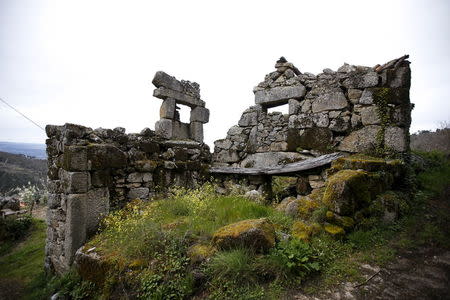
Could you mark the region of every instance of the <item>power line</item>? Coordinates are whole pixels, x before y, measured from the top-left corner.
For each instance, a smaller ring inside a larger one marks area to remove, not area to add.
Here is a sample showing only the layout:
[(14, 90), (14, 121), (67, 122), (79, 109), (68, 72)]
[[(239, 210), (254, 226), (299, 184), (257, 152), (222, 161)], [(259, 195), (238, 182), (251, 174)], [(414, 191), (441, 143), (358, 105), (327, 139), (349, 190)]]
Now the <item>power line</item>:
[(24, 114), (22, 113), (11, 105), (1, 98), (0, 97), (0, 101), (1, 101), (16, 112), (25, 118), (39, 128), (44, 131), (45, 131), (45, 129), (28, 117)]

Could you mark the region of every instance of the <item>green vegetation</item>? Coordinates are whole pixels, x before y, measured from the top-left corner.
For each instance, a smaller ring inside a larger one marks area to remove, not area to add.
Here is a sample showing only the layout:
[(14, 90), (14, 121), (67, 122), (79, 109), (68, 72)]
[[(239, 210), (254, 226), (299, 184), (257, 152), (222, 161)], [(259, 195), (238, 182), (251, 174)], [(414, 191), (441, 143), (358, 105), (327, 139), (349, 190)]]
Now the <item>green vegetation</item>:
[[(450, 218), (448, 198), (443, 192), (449, 187), (450, 165), (448, 158), (438, 153), (421, 154), (426, 165), (425, 172), (416, 175), (418, 190), (414, 198), (405, 203), (401, 193), (387, 192), (378, 196), (369, 208), (375, 217), (380, 202), (389, 203), (394, 202), (400, 204), (401, 218), (388, 224), (381, 222), (379, 218), (366, 218), (368, 222), (355, 222), (352, 218), (339, 216), (317, 202), (323, 197), (323, 190), (301, 199), (298, 209), (301, 214), (295, 218), (286, 216), (272, 207), (250, 201), (239, 195), (223, 196), (215, 194), (213, 186), (209, 185), (193, 190), (175, 189), (167, 198), (151, 202), (133, 201), (123, 209), (112, 213), (105, 219), (99, 232), (84, 248), (85, 253), (95, 252), (101, 256), (100, 261), (81, 264), (77, 271), (73, 270), (61, 277), (46, 278), (42, 268), (45, 231), (45, 223), (33, 220), (27, 239), (17, 244), (12, 243), (2, 247), (0, 262), (1, 267), (0, 282), (13, 279), (22, 285), (24, 299), (45, 299), (57, 291), (74, 299), (107, 299), (111, 297), (135, 299), (183, 299), (195, 297), (199, 299), (281, 299), (288, 291), (301, 289), (307, 293), (315, 293), (343, 281), (363, 282), (359, 267), (363, 262), (382, 266), (393, 259), (399, 251), (415, 249), (424, 245), (450, 248)], [(243, 221), (265, 218), (275, 227), (276, 245), (266, 251), (258, 251), (243, 244), (233, 248), (217, 249), (213, 241), (213, 235), (225, 226)]]
[(0, 193), (5, 193), (15, 188), (32, 184), (43, 188), (46, 179), (47, 165), (47, 161), (39, 159), (32, 158), (22, 155), (3, 152), (0, 151)]
[[(25, 219), (13, 221), (8, 221), (8, 223), (15, 224), (13, 229), (15, 233), (13, 237), (19, 239), (10, 239), (1, 243), (0, 254), (0, 283), (2, 289), (8, 290), (15, 287), (18, 290), (22, 289), (27, 292), (34, 289), (34, 284), (44, 276), (43, 262), (44, 260), (45, 234), (46, 224), (41, 220), (26, 218)], [(16, 284), (13, 286), (6, 286), (12, 283)]]

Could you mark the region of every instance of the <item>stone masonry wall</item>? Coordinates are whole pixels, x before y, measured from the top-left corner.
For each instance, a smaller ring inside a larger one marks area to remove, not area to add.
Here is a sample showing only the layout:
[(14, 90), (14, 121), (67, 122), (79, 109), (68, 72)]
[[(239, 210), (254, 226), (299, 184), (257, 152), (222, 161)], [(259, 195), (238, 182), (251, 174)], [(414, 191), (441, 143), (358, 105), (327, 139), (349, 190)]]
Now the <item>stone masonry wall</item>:
[(72, 124), (66, 124), (62, 126), (47, 126), (46, 131), (48, 136), (47, 145), (49, 172), (48, 171), (49, 206), (47, 220), (46, 269), (52, 272), (62, 273), (68, 269), (78, 248), (83, 245), (87, 238), (96, 232), (100, 218), (114, 207), (120, 207), (132, 199), (148, 199), (172, 186), (193, 187), (201, 183), (211, 160), (211, 155), (207, 145), (193, 141), (167, 140), (157, 135), (149, 129), (145, 129), (139, 134), (125, 134), (124, 128), (93, 130), (89, 128)]
[[(263, 81), (254, 88), (255, 98), (255, 105), (244, 111), (237, 125), (230, 128), (225, 139), (217, 140), (215, 144), (213, 159), (215, 165), (244, 167), (261, 166), (271, 166), (300, 160), (328, 152), (339, 151), (354, 153), (368, 153), (382, 156), (389, 154), (401, 154), (409, 151), (409, 130), (412, 105), (409, 99), (410, 73), (409, 63), (406, 56), (389, 62), (383, 66), (367, 67), (345, 64), (336, 71), (326, 69), (320, 74), (302, 73), (292, 64), (282, 57), (275, 65), (276, 70), (268, 74)], [(284, 104), (289, 105), (289, 113), (285, 115), (278, 113), (267, 113), (267, 109)]]

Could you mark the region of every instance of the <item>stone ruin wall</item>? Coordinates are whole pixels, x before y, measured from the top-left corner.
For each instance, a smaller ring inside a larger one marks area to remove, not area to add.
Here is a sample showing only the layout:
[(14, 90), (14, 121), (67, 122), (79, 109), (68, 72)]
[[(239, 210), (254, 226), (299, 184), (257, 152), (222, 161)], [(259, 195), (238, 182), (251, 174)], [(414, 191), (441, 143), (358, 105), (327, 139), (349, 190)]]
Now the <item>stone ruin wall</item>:
[[(49, 198), (48, 203), (46, 253), (45, 267), (49, 272), (64, 273), (72, 263), (76, 250), (84, 244), (86, 240), (96, 232), (101, 217), (112, 209), (121, 207), (129, 201), (135, 199), (148, 199), (165, 191), (171, 186), (196, 187), (205, 180), (211, 161), (211, 154), (208, 146), (203, 143), (203, 124), (208, 121), (209, 113), (200, 99), (198, 84), (189, 82), (181, 82), (162, 72), (158, 72), (153, 81), (157, 87), (154, 95), (164, 100), (160, 110), (161, 120), (157, 122), (156, 132), (147, 128), (138, 134), (125, 134), (124, 128), (108, 129), (93, 129), (79, 125), (67, 124), (60, 126), (47, 125), (48, 183)], [(190, 125), (179, 122), (178, 103), (186, 104), (188, 99), (192, 108)], [(169, 83), (176, 89), (183, 85), (185, 90), (177, 91), (170, 88)], [(195, 87), (196, 96), (192, 93)]]
[[(153, 80), (155, 87), (154, 96), (163, 100), (160, 111), (160, 119), (155, 126), (155, 131), (146, 128), (139, 134), (125, 134), (124, 128), (108, 129), (94, 129), (72, 124), (46, 127), (47, 136), (49, 208), (47, 218), (46, 269), (51, 272), (62, 273), (69, 269), (76, 251), (96, 231), (101, 217), (113, 208), (122, 206), (133, 198), (148, 199), (174, 185), (192, 187), (202, 183), (209, 175), (207, 171), (210, 166), (268, 167), (306, 159), (337, 150), (354, 153), (379, 151), (401, 153), (407, 153), (409, 149), (409, 128), (412, 105), (409, 100), (410, 73), (409, 62), (404, 59), (395, 60), (376, 68), (362, 67), (345, 64), (337, 72), (327, 69), (319, 75), (302, 73), (293, 65), (282, 58), (277, 62), (275, 71), (267, 75), (264, 81), (254, 88), (256, 105), (245, 110), (237, 125), (229, 129), (226, 139), (216, 141), (212, 161), (209, 147), (203, 143), (203, 125), (209, 121), (209, 112), (200, 96), (199, 85), (193, 82), (177, 80), (164, 72), (157, 72)], [(326, 174), (322, 173), (298, 177), (297, 190), (298, 194), (308, 194), (311, 189), (323, 186)], [(264, 192), (270, 188), (270, 179), (265, 176), (247, 176), (246, 187)], [(191, 107), (190, 123), (181, 123), (179, 116), (179, 104)], [(289, 104), (289, 114), (267, 113), (267, 108)], [(221, 192), (226, 192), (229, 182), (219, 176), (224, 188)]]
[[(282, 57), (275, 65), (276, 70), (266, 75), (264, 80), (254, 88), (255, 104), (244, 111), (237, 125), (230, 128), (225, 139), (217, 140), (214, 144), (213, 165), (218, 166), (247, 167), (269, 167), (302, 160), (336, 151), (382, 155), (403, 154), (409, 152), (409, 130), (413, 105), (409, 98), (410, 78), (411, 72), (405, 56), (389, 62), (383, 66), (367, 67), (345, 64), (336, 71), (326, 69), (320, 74), (302, 73), (292, 64)], [(313, 188), (323, 186), (325, 178), (319, 174), (311, 174), (307, 179)], [(284, 114), (278, 112), (268, 113), (267, 109), (285, 104), (289, 106), (289, 114)], [(303, 177), (300, 186), (305, 186)]]

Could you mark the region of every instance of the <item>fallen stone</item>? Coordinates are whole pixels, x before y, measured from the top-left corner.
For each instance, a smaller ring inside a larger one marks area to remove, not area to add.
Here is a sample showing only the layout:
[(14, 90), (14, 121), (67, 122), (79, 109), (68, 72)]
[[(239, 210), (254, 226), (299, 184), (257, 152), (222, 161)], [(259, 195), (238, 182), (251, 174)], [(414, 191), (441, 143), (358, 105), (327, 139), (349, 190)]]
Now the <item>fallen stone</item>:
[(230, 249), (242, 247), (249, 248), (255, 251), (262, 252), (266, 252), (275, 245), (275, 231), (273, 225), (269, 220), (264, 218), (260, 219), (250, 219), (227, 225), (218, 229), (214, 234), (212, 240), (213, 245), (220, 249)]

